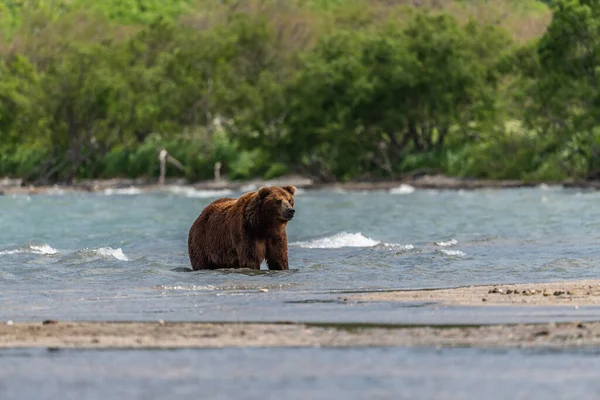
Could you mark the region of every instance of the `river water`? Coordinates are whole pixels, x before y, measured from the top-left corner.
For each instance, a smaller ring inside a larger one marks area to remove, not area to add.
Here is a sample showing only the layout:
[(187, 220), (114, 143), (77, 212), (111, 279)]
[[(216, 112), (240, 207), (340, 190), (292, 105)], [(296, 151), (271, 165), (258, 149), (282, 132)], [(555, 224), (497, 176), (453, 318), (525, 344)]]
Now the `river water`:
[[(551, 281), (600, 277), (600, 193), (550, 188), (468, 191), (414, 190), (407, 186), (392, 191), (352, 192), (300, 190), (296, 197), (297, 216), (288, 226), (290, 271), (246, 271), (189, 271), (187, 236), (189, 227), (205, 205), (217, 197), (241, 194), (227, 191), (200, 191), (174, 186), (158, 193), (142, 194), (136, 189), (113, 190), (96, 194), (65, 194), (59, 190), (49, 195), (0, 197), (0, 320), (78, 319), (127, 320), (274, 320), (404, 322), (484, 321), (464, 307), (434, 314), (431, 307), (357, 304), (343, 304), (339, 299), (345, 292), (378, 290), (452, 287), (461, 285)], [(510, 316), (488, 309), (483, 319), (504, 321)], [(544, 316), (543, 308), (527, 317)], [(509, 312), (517, 319), (519, 311)]]
[(95, 400), (200, 398), (205, 399), (324, 399), (404, 399), (408, 400), (423, 399), (596, 399), (600, 389), (600, 354), (594, 350), (559, 351), (510, 349), (506, 350), (403, 348), (353, 348), (349, 349), (317, 348), (226, 348), (216, 349), (72, 351), (14, 350), (0, 352), (1, 375), (6, 379), (0, 381), (0, 397), (4, 400), (36, 399)]
[[(239, 192), (197, 190), (175, 186), (149, 195), (133, 188), (94, 193), (65, 193), (58, 189), (46, 195), (11, 195), (0, 197), (0, 320), (29, 321), (51, 318), (65, 320), (277, 321), (404, 323), (476, 323), (600, 319), (599, 307), (542, 307), (531, 309), (504, 307), (439, 307), (428, 304), (356, 303), (341, 301), (345, 293), (378, 290), (453, 287), (462, 285), (554, 281), (600, 277), (600, 192), (549, 187), (502, 190), (457, 191), (418, 190), (405, 186), (389, 191), (356, 192), (299, 190), (296, 196), (296, 217), (288, 226), (290, 271), (219, 271), (190, 271), (187, 255), (187, 230), (207, 203), (221, 196), (239, 196)], [(329, 354), (297, 350), (263, 350), (267, 353), (244, 353), (249, 357), (280, 357), (280, 351), (305, 366), (337, 359)], [(33, 367), (49, 357), (32, 352), (23, 358), (4, 351), (2, 360), (22, 360), (14, 364)], [(353, 358), (376, 357), (376, 350), (337, 351), (339, 368)], [(127, 365), (142, 365), (152, 353), (114, 353)], [(361, 376), (367, 394), (381, 380), (396, 385), (383, 366), (378, 379)], [(412, 354), (409, 350), (396, 349), (381, 359), (384, 364)], [(487, 362), (491, 354), (472, 351), (463, 355), (477, 364)], [(226, 369), (228, 357), (238, 349), (222, 353), (206, 353)], [(297, 381), (290, 394), (317, 398), (301, 388), (308, 383)], [(359, 370), (344, 369), (336, 379), (361, 375)], [(450, 362), (460, 354), (449, 350), (438, 362)], [(65, 365), (90, 359), (75, 352)], [(437, 353), (429, 352), (420, 368), (425, 370)], [(322, 398), (347, 397), (342, 390)], [(445, 376), (431, 384), (443, 385), (450, 379)], [(581, 359), (570, 352), (562, 357)]]

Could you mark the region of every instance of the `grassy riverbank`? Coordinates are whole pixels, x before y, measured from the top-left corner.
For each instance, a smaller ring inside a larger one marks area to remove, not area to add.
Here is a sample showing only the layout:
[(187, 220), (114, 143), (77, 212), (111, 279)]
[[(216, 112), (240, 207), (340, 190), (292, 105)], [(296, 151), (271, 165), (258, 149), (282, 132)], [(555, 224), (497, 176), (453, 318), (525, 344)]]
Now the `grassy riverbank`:
[(596, 176), (600, 170), (599, 136), (595, 125), (597, 86), (588, 84), (595, 79), (597, 25), (599, 7), (557, 0), (553, 10), (540, 0), (503, 0), (492, 3), (476, 0), (419, 1), (253, 0), (242, 2), (232, 1), (182, 0), (166, 3), (151, 1), (25, 0), (18, 2), (0, 1), (0, 27), (4, 35), (0, 43), (0, 176), (21, 177), (28, 184), (70, 183), (80, 179), (155, 178), (159, 175), (158, 152), (164, 147), (183, 167), (168, 164), (167, 175), (193, 182), (212, 178), (216, 161), (222, 163), (222, 174), (233, 180), (268, 179), (295, 172), (319, 182), (340, 182), (369, 179), (395, 180), (410, 172), (423, 169), (456, 177), (558, 181)]

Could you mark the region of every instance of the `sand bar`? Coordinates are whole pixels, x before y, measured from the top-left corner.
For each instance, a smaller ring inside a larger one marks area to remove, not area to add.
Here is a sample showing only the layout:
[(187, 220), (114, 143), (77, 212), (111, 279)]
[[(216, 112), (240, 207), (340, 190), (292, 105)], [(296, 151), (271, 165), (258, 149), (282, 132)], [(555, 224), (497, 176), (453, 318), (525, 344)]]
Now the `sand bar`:
[(352, 347), (385, 346), (481, 347), (490, 348), (525, 347), (566, 348), (600, 346), (600, 322), (466, 326), (445, 327), (427, 326), (393, 326), (387, 327), (353, 325), (281, 324), (232, 323), (126, 322), (75, 322), (57, 321), (53, 323), (34, 322), (7, 324), (0, 324), (0, 348), (18, 348), (41, 347), (54, 349), (67, 348), (113, 348), (124, 349), (147, 348), (210, 348), (233, 347)]
[(378, 301), (407, 302), (432, 302), (447, 305), (478, 306), (502, 305), (513, 306), (573, 306), (600, 305), (600, 280), (582, 280), (576, 281), (543, 283), (505, 284), (461, 287), (448, 289), (422, 290), (407, 290), (363, 293), (344, 296), (344, 301)]
[[(558, 348), (600, 346), (600, 321), (548, 323), (465, 325), (449, 326), (423, 325), (392, 325), (297, 323), (224, 323), (151, 321), (147, 322), (86, 322), (49, 320), (34, 322), (0, 322), (0, 348), (44, 347), (50, 348), (197, 348), (242, 347), (355, 347), (378, 346), (490, 347), (541, 347)], [(381, 292), (346, 295), (344, 301), (385, 301), (410, 302), (421, 301), (455, 305), (482, 306), (498, 305), (528, 307), (560, 305), (574, 307), (600, 304), (600, 280), (527, 284), (474, 286), (449, 289)]]

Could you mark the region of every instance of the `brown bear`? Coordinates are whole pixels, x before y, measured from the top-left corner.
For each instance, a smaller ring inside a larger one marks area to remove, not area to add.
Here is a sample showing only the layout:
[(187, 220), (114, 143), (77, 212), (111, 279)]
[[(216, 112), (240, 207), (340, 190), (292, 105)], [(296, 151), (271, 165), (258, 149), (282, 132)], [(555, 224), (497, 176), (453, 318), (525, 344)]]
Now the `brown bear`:
[(190, 228), (188, 239), (188, 254), (193, 269), (241, 268), (260, 269), (261, 262), (266, 259), (268, 268), (272, 270), (288, 270), (288, 257), (286, 225), (295, 215), (294, 202), (295, 187), (290, 185), (282, 187), (263, 187), (256, 191), (248, 192), (237, 198), (220, 198), (207, 205)]

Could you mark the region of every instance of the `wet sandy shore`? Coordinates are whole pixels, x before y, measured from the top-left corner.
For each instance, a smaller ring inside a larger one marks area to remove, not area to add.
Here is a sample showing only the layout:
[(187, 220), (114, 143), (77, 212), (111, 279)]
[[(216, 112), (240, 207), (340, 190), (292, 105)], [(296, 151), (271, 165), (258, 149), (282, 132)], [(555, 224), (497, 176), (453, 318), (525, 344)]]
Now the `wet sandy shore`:
[(479, 306), (496, 305), (519, 306), (575, 306), (596, 305), (600, 304), (600, 280), (581, 280), (575, 281), (527, 284), (496, 285), (471, 286), (448, 289), (395, 291), (364, 293), (345, 296), (345, 301), (354, 301), (433, 302), (448, 305)]
[[(44, 322), (0, 323), (0, 348), (29, 347), (72, 348), (158, 348), (269, 347), (277, 346), (291, 347), (419, 346), (520, 347), (567, 347), (600, 346), (600, 322), (582, 322), (530, 324), (510, 324), (471, 326), (396, 325), (273, 323), (205, 323), (183, 322), (90, 322), (44, 321)], [(482, 306), (498, 305), (528, 307), (560, 305), (579, 306), (600, 304), (600, 280), (578, 281), (535, 284), (495, 285), (464, 287), (451, 289), (383, 292), (356, 294), (343, 297), (347, 301), (424, 301), (455, 305)]]
[(353, 325), (339, 325), (228, 323), (165, 323), (158, 322), (138, 323), (108, 322), (59, 322), (48, 324), (40, 322), (7, 324), (0, 325), (0, 348), (36, 347), (59, 348), (208, 348), (231, 347), (354, 347), (377, 346), (480, 347), (539, 347), (560, 348), (590, 346), (600, 346), (600, 322), (584, 323), (534, 324), (467, 326), (444, 327), (426, 326), (419, 327), (403, 326), (386, 327)]

